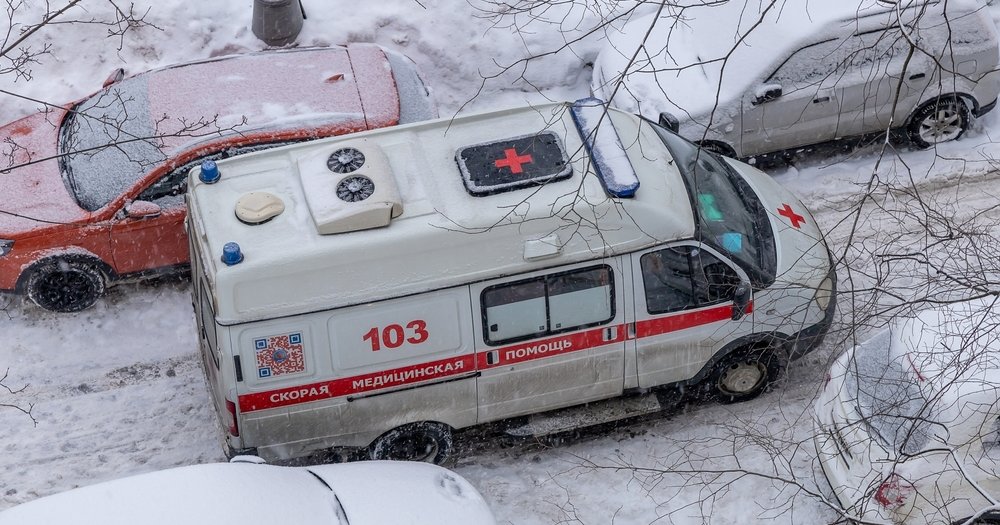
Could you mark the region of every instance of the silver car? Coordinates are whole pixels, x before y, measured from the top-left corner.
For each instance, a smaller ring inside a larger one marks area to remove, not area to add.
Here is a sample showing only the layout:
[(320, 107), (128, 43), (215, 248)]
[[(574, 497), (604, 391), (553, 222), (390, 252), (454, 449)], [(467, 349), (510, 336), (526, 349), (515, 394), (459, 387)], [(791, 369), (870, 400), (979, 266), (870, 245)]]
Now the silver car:
[(678, 117), (681, 136), (733, 157), (751, 157), (889, 129), (904, 131), (914, 145), (925, 147), (961, 137), (973, 120), (994, 108), (1000, 87), (997, 31), (984, 6), (969, 0), (906, 0), (890, 3), (877, 0), (814, 2), (796, 0), (778, 3), (762, 2), (759, 11), (742, 2), (702, 5), (634, 19), (610, 35), (594, 66), (593, 94), (620, 108), (657, 120), (664, 112)]

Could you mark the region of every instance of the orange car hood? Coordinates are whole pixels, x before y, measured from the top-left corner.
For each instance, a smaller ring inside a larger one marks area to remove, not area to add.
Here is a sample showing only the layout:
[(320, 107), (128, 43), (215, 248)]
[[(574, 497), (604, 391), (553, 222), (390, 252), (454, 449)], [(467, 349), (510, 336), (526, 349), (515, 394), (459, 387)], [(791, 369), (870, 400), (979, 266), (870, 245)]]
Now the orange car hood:
[(0, 128), (0, 170), (10, 168), (10, 171), (0, 171), (0, 237), (21, 233), (48, 226), (54, 223), (68, 223), (80, 221), (88, 216), (88, 212), (80, 208), (68, 191), (60, 172), (58, 160), (54, 157), (57, 151), (58, 124), (66, 112), (61, 109), (38, 113), (21, 119)]

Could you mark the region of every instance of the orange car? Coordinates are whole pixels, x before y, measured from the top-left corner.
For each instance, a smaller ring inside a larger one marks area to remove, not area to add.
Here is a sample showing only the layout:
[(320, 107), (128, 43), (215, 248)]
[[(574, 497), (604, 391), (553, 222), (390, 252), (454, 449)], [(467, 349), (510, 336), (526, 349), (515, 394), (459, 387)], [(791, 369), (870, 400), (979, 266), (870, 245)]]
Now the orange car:
[(124, 79), (121, 70), (112, 74), (101, 91), (76, 103), (48, 109), (0, 127), (0, 199), (0, 290), (28, 295), (33, 302), (49, 310), (68, 312), (86, 309), (100, 297), (107, 286), (126, 278), (139, 278), (185, 268), (190, 259), (184, 230), (186, 174), (194, 164), (279, 145), (436, 117), (436, 110), (410, 59), (374, 45), (358, 44), (345, 47), (298, 49), (222, 57), (163, 68)]

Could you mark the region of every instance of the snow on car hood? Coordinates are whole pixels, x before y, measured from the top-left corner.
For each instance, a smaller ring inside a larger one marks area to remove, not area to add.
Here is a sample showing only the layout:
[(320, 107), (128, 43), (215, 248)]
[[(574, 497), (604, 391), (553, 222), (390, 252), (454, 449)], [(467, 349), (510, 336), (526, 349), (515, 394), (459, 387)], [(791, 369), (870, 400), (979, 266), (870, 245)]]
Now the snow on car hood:
[(434, 523), (441, 525), (493, 525), (495, 521), (490, 510), (477, 490), (462, 477), (446, 469), (425, 463), (381, 461), (313, 466), (308, 469), (321, 478), (335, 491), (350, 524), (374, 524), (391, 523), (395, 525)]
[[(88, 213), (80, 208), (69, 193), (61, 176), (58, 162), (54, 157), (57, 151), (58, 124), (66, 113), (60, 109), (47, 112), (41, 112), (10, 123), (0, 129), (0, 169), (11, 168), (9, 172), (0, 172), (0, 237), (43, 227), (51, 223), (66, 223), (78, 221), (86, 217)], [(34, 161), (38, 163), (22, 165)]]

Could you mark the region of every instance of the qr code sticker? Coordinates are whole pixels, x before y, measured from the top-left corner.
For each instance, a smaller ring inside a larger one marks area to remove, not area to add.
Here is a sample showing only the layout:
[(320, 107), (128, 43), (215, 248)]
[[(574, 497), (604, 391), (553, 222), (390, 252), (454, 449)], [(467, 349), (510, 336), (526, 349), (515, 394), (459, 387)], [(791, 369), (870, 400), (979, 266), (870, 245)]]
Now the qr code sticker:
[(254, 339), (258, 378), (268, 378), (305, 372), (305, 363), (303, 347), (303, 339), (300, 332)]

